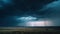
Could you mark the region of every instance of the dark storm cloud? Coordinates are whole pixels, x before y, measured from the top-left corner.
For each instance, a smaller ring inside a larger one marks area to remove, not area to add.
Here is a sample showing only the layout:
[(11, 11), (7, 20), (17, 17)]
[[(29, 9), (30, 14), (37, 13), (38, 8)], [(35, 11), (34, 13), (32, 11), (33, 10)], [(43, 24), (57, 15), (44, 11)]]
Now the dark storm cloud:
[(60, 3), (59, 5), (60, 1), (60, 0), (59, 1), (55, 1), (51, 3), (46, 5), (47, 6), (42, 7), (44, 8), (40, 10), (47, 13), (44, 14), (44, 15), (47, 19), (48, 18), (52, 20), (55, 26), (60, 26)]
[[(0, 19), (1, 17), (0, 21), (1, 19), (0, 24), (2, 26), (12, 26), (18, 24), (18, 23), (14, 17), (12, 16), (17, 16), (22, 17), (20, 16), (30, 15), (35, 16), (33, 15), (40, 17), (40, 15), (43, 16), (45, 16), (43, 15), (47, 12), (37, 11), (39, 10), (43, 8), (44, 8), (45, 5), (50, 3), (56, 0), (13, 0), (13, 3), (9, 4), (11, 3), (7, 4), (1, 3), (0, 5), (2, 5), (4, 8), (2, 10), (0, 6), (0, 10)], [(45, 10), (47, 10), (46, 8)], [(8, 16), (9, 16), (9, 17), (8, 18)]]
[(21, 0), (17, 0), (15, 3), (15, 8), (23, 11), (31, 11), (29, 10), (33, 11), (41, 9), (44, 5), (54, 1), (55, 0), (25, 0), (22, 2)]

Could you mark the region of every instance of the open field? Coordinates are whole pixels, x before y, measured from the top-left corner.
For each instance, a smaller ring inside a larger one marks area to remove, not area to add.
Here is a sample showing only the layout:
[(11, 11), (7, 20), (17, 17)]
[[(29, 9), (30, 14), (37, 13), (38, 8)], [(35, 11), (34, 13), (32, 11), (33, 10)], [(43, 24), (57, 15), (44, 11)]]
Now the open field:
[(0, 33), (11, 33), (9, 34), (13, 33), (17, 34), (15, 33), (23, 33), (21, 34), (28, 33), (26, 34), (31, 33), (31, 34), (34, 33), (36, 34), (39, 33), (37, 34), (42, 33), (49, 33), (47, 32), (52, 33), (60, 33), (60, 30), (58, 30), (54, 28), (29, 28), (17, 27), (0, 27)]

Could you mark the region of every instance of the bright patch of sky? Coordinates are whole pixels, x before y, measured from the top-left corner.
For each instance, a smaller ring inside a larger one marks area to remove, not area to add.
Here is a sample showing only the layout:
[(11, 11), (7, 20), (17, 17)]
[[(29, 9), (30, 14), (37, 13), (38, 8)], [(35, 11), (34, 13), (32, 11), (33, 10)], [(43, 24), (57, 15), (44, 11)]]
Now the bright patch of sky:
[(50, 8), (59, 7), (60, 5), (60, 0), (56, 1), (50, 3), (46, 5), (41, 9), (39, 10), (42, 11), (46, 10)]

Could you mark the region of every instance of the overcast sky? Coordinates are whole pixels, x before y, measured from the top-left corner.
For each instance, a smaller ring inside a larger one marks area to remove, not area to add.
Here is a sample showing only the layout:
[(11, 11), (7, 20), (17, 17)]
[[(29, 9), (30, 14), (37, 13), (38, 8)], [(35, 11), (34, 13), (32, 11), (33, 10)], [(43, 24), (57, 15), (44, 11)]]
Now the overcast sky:
[(37, 17), (37, 19), (43, 18), (47, 18), (53, 21), (54, 23), (55, 24), (53, 25), (60, 26), (60, 20), (59, 22), (60, 18), (60, 6), (59, 2), (60, 4), (60, 0), (8, 0), (10, 1), (6, 0), (1, 0), (0, 3), (0, 26), (15, 26), (20, 23), (21, 23), (21, 21), (17, 21), (16, 19), (23, 16), (32, 16)]

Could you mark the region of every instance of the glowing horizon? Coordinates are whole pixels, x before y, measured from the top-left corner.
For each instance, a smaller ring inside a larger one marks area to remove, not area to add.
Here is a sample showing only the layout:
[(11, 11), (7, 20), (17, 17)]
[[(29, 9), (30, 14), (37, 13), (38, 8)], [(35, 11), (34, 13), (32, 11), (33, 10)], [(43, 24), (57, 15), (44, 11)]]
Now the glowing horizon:
[(31, 21), (27, 23), (26, 22), (26, 26), (52, 26), (52, 22), (50, 21)]

